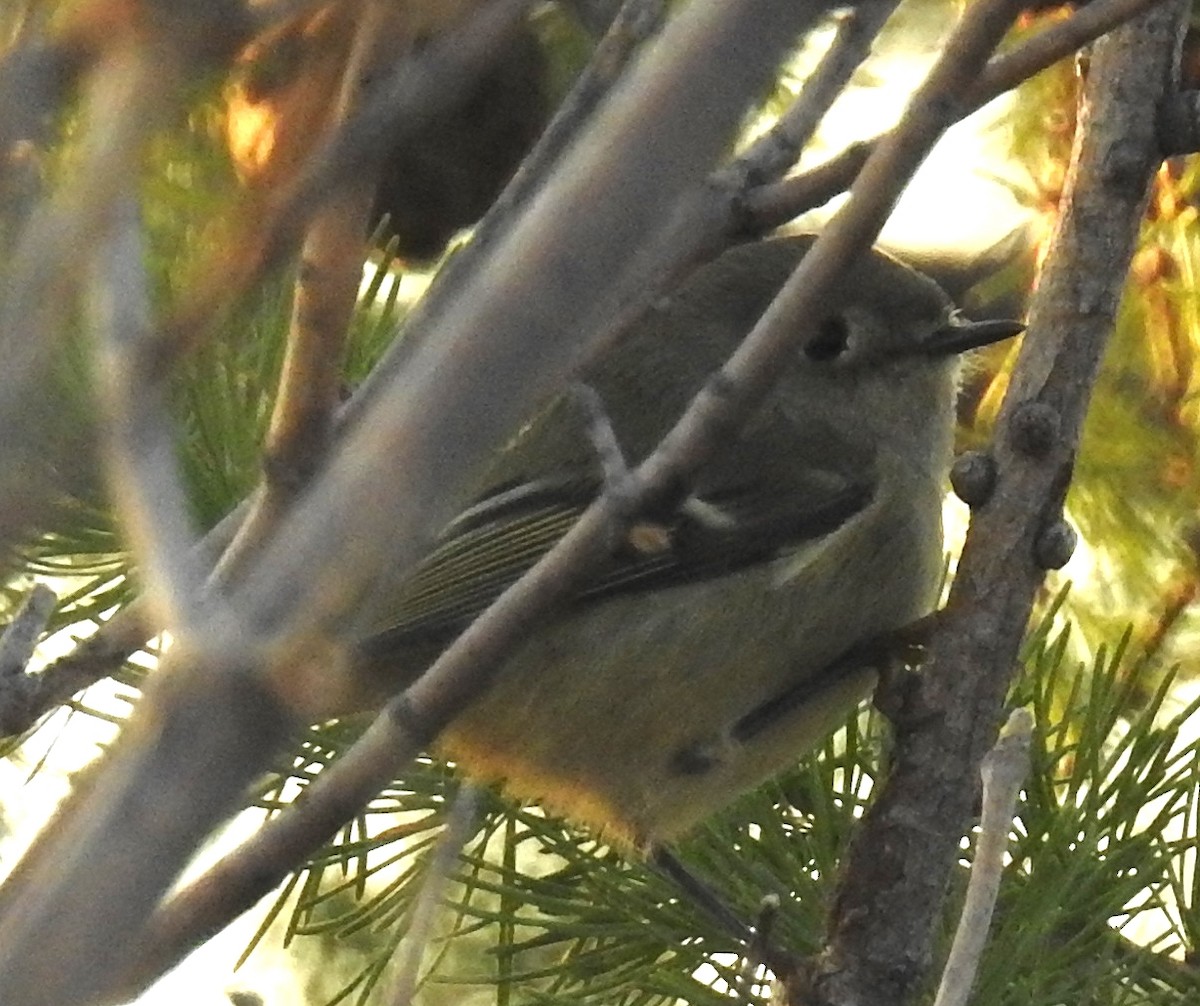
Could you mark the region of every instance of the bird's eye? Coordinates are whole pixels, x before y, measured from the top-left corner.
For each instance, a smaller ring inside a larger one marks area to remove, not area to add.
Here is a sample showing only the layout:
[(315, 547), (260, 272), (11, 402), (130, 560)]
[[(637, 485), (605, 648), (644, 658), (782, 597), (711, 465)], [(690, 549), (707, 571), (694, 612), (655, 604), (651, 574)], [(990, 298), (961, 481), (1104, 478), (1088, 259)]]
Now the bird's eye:
[(804, 351), (809, 358), (816, 362), (827, 362), (837, 358), (847, 349), (849, 340), (849, 327), (845, 318), (839, 314), (827, 316), (819, 325), (816, 334), (804, 345)]

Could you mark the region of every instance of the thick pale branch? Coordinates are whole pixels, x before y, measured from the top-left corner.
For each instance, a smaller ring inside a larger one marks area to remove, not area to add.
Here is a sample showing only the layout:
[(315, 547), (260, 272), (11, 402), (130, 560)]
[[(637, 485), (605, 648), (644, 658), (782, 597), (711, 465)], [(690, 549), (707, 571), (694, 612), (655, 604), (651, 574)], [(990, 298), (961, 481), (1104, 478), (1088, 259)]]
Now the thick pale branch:
[(0, 282), (0, 353), (5, 361), (0, 377), (0, 427), (6, 432), (0, 444), (0, 550), (8, 544), (4, 539), (18, 531), (49, 487), (48, 482), (31, 480), (30, 470), (40, 470), (31, 454), (38, 445), (52, 457), (58, 445), (44, 440), (39, 431), (53, 422), (45, 396), (53, 349), (58, 343), (83, 278), (77, 265), (78, 249), (91, 246), (103, 232), (113, 202), (136, 166), (142, 142), (168, 108), (172, 78), (159, 60), (141, 57), (128, 48), (111, 51), (91, 75), (84, 106), (88, 116), (75, 177), (30, 213)]

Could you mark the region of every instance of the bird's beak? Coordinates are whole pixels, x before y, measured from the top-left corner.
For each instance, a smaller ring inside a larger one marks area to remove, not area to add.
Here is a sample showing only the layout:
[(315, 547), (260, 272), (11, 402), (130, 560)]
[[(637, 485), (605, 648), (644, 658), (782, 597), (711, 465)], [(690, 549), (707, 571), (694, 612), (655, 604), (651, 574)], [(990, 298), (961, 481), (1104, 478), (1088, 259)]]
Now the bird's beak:
[(958, 354), (1008, 339), (1024, 331), (1025, 323), (1014, 320), (992, 320), (972, 322), (954, 313), (942, 328), (936, 330), (922, 346), (922, 351), (929, 356), (940, 357)]

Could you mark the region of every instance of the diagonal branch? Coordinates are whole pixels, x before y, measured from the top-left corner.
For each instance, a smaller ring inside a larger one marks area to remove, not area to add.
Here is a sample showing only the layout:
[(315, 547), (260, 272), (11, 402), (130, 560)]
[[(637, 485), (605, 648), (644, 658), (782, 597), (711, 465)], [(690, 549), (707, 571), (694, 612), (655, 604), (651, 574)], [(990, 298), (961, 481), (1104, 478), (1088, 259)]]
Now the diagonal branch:
[(149, 280), (145, 272), (140, 213), (132, 194), (124, 193), (112, 207), (110, 235), (96, 256), (90, 290), (91, 326), (95, 336), (99, 390), (105, 418), (106, 467), (111, 491), (126, 533), (138, 556), (145, 592), (159, 609), (163, 624), (185, 628), (189, 623), (206, 574), (194, 555), (196, 534), (189, 517), (190, 508), (176, 454), (176, 428), (169, 415), (168, 391), (163, 382), (147, 379), (146, 350), (151, 346), (151, 316)]

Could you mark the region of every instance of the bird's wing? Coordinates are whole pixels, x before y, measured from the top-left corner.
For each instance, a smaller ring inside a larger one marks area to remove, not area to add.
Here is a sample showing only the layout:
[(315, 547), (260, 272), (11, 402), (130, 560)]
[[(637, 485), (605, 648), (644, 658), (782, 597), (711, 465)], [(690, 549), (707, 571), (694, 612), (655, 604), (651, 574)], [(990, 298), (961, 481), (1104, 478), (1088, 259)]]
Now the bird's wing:
[[(828, 535), (863, 509), (872, 498), (873, 484), (810, 468), (779, 478), (748, 477), (744, 453), (721, 469), (710, 469), (701, 490), (667, 512), (635, 519), (570, 603), (579, 603), (615, 594), (654, 590), (727, 575)], [(445, 530), (436, 547), (400, 593), (389, 624), (365, 644), (366, 651), (385, 655), (392, 647), (450, 641), (561, 539), (599, 492), (601, 484), (592, 476), (545, 479), (503, 487), (468, 509)]]

